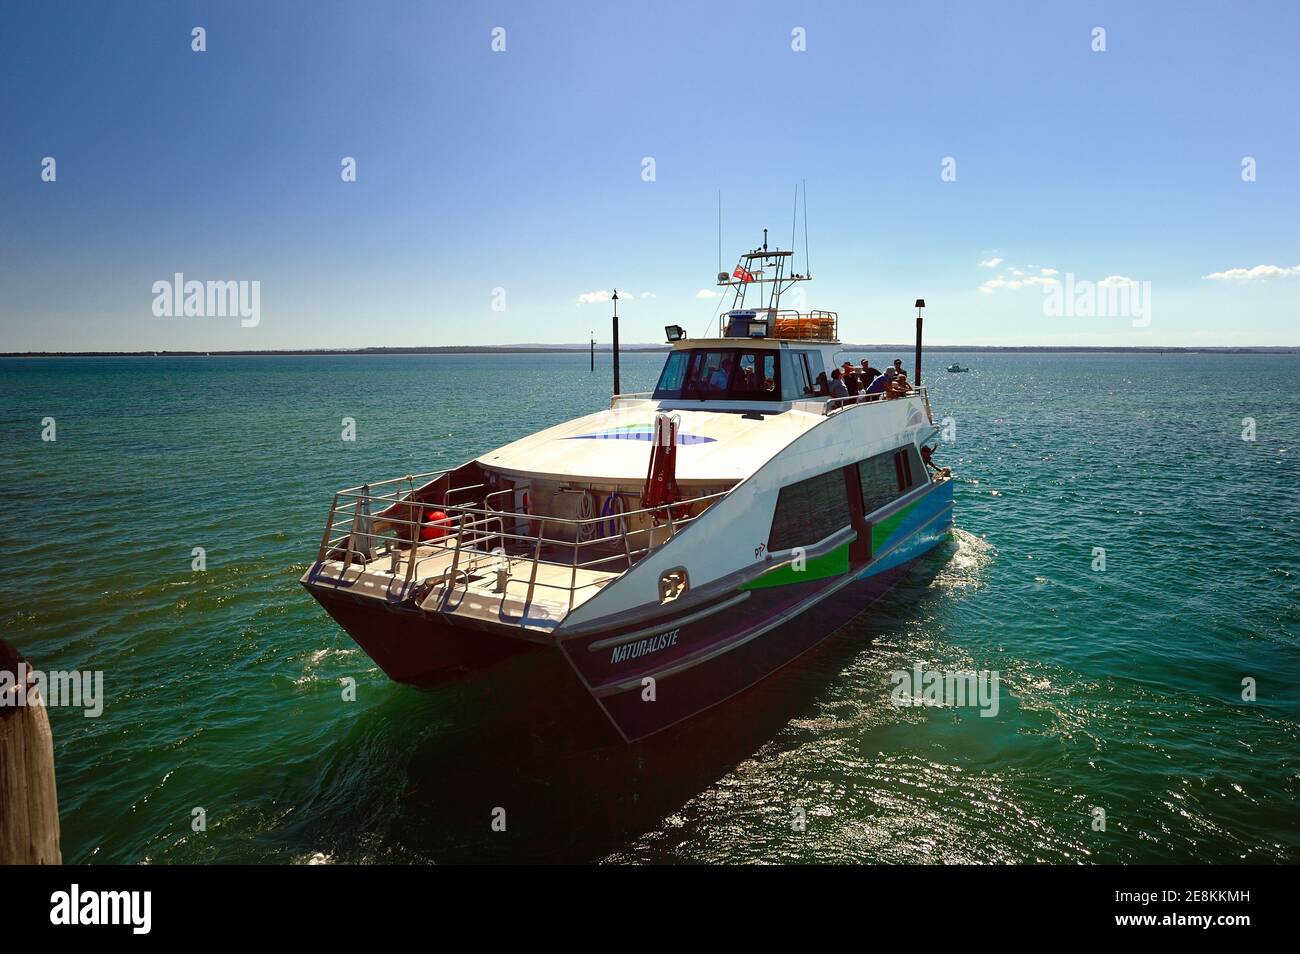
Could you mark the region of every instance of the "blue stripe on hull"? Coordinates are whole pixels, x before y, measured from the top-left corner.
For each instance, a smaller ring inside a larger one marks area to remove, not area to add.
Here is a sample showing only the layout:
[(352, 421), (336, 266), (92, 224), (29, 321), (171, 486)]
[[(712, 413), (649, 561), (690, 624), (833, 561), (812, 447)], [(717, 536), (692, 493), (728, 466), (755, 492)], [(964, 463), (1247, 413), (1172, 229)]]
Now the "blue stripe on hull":
[(865, 578), (900, 566), (923, 554), (947, 537), (953, 525), (953, 481), (949, 480), (937, 486), (914, 504), (912, 509), (888, 539), (879, 557), (866, 564), (858, 574), (858, 578)]

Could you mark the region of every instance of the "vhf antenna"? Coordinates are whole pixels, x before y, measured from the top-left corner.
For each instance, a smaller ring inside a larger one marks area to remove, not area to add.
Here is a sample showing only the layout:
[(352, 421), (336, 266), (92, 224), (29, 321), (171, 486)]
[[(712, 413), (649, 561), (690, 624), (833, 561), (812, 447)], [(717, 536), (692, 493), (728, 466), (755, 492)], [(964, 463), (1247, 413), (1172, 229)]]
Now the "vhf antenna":
[(811, 277), (809, 260), (808, 243), (807, 209), (806, 188), (806, 178), (803, 182), (803, 202), (805, 235), (805, 277)]

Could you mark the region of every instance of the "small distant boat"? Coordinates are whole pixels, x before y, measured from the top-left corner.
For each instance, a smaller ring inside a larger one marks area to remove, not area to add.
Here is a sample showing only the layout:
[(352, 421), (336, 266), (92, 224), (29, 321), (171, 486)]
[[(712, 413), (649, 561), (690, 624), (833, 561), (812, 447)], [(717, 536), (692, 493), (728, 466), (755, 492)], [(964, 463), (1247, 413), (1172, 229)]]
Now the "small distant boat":
[(948, 366), (946, 370), (951, 373), (965, 373), (971, 371), (969, 367), (962, 368), (957, 362)]

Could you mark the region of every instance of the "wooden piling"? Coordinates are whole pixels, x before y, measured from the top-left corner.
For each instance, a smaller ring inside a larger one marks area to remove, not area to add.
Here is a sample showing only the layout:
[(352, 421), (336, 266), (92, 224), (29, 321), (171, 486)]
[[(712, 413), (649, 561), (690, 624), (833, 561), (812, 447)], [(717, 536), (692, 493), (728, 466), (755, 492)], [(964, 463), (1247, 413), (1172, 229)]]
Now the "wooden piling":
[[(0, 639), (0, 673), (8, 673), (10, 678), (0, 677), (0, 692), (6, 696), (0, 708), (0, 864), (58, 864), (62, 863), (52, 736), (46, 708), (29, 676), (30, 666), (19, 667), (26, 662), (16, 649)], [(26, 705), (18, 705), (20, 678), (26, 683)]]

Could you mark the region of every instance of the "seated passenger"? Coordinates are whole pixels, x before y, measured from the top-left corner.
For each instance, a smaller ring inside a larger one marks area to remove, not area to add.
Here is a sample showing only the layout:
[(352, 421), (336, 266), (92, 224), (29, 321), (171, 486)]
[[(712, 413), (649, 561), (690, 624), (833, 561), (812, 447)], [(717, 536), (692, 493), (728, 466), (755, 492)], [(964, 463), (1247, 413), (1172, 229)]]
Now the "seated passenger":
[(815, 396), (829, 396), (830, 392), (830, 385), (824, 371), (818, 373), (813, 392)]
[(887, 392), (887, 397), (892, 398), (903, 397), (910, 393), (912, 389), (907, 379), (907, 373), (904, 369), (899, 369), (897, 375), (891, 383)]
[(710, 369), (708, 384), (709, 388), (713, 390), (724, 391), (727, 389), (729, 376), (726, 368), (721, 366), (715, 366)]
[(830, 385), (830, 397), (834, 399), (837, 398), (845, 398), (849, 396), (849, 392), (843, 381), (842, 371), (837, 368), (832, 371), (832, 379)]

